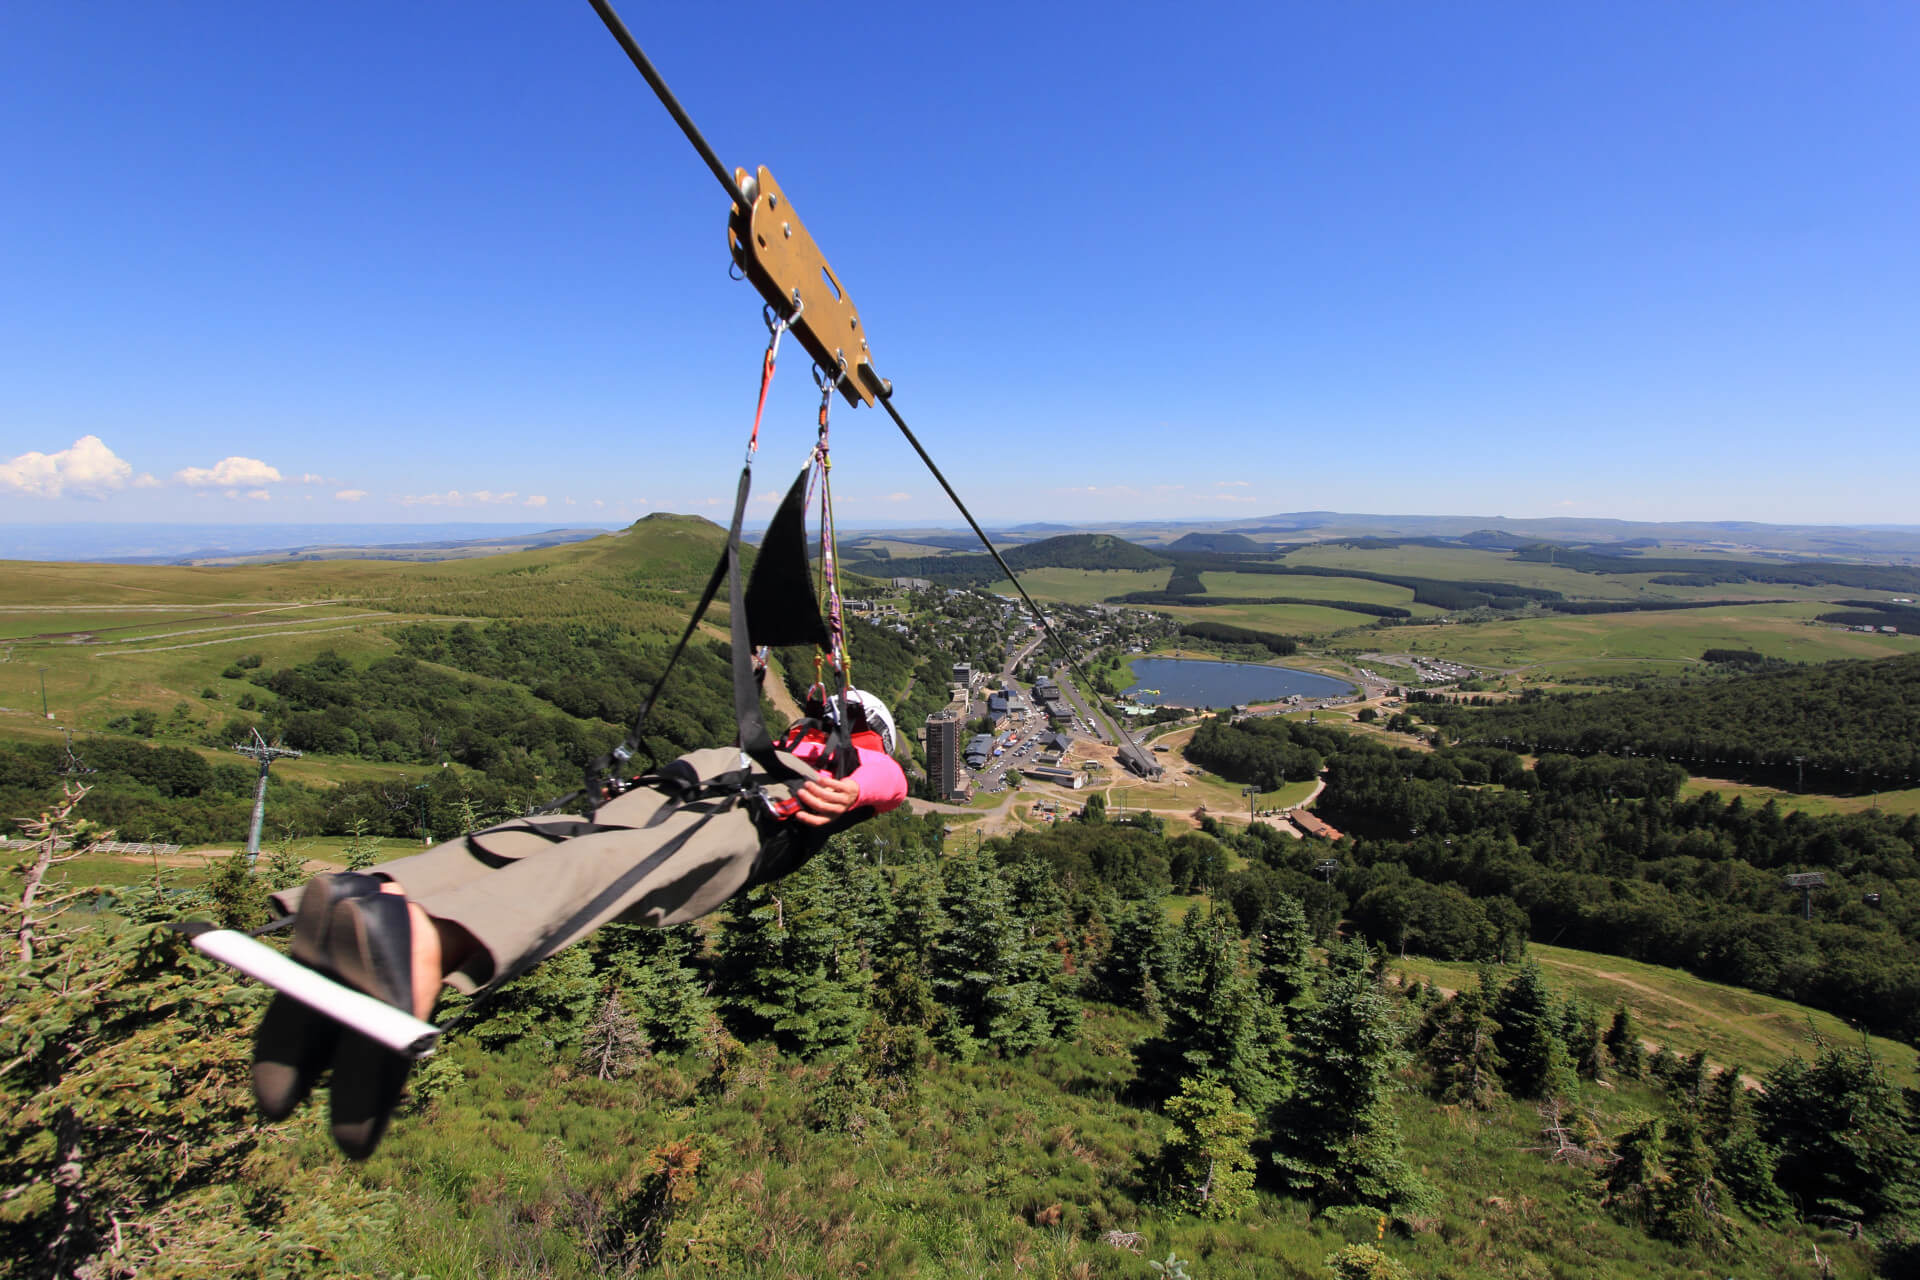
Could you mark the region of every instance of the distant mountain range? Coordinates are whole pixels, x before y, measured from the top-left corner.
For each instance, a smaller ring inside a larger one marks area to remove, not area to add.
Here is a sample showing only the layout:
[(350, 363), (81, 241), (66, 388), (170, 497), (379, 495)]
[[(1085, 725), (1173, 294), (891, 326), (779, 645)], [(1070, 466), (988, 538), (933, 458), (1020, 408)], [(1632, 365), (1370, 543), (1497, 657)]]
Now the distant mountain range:
[[(1777, 525), (1746, 521), (1650, 522), (1572, 517), (1521, 519), (1493, 516), (1406, 515), (1310, 511), (1211, 521), (1131, 521), (1089, 522), (1073, 525), (1025, 523), (987, 529), (996, 542), (1015, 546), (1068, 532), (1110, 534), (1142, 546), (1187, 550), (1248, 550), (1280, 543), (1438, 538), (1471, 546), (1512, 549), (1544, 542), (1617, 551), (1646, 550), (1664, 546), (1741, 553), (1909, 562), (1920, 561), (1920, 525)], [(862, 535), (948, 550), (970, 550), (971, 538), (946, 528), (863, 530), (842, 526), (842, 541)]]
[[(1027, 522), (988, 528), (996, 543), (1006, 549), (1066, 534), (1108, 534), (1143, 547), (1182, 551), (1244, 552), (1303, 542), (1439, 539), (1483, 549), (1516, 549), (1540, 543), (1616, 552), (1682, 548), (1733, 553), (1908, 563), (1920, 562), (1920, 525), (1775, 525), (1753, 522), (1640, 522), (1609, 519), (1370, 514), (1311, 511), (1212, 521)], [(223, 564), (332, 559), (447, 560), (558, 545), (600, 536), (610, 528), (470, 523), (337, 525), (0, 524), (0, 559), (126, 563)], [(877, 528), (841, 527), (842, 543), (869, 538), (927, 547), (930, 553), (975, 551), (978, 545), (972, 533), (948, 527)]]
[(251, 525), (104, 523), (25, 525), (0, 525), (0, 560), (173, 564), (228, 564), (333, 559), (443, 560), (560, 545), (613, 532), (605, 527), (556, 528), (539, 525), (456, 522), (423, 524), (271, 524)]

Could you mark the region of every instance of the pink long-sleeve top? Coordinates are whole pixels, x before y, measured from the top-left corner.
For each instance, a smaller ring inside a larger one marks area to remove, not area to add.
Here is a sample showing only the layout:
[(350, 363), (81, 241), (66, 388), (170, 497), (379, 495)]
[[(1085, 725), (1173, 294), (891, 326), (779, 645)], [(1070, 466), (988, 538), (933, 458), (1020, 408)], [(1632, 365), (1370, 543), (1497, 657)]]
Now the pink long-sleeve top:
[[(870, 731), (860, 731), (852, 734), (852, 742), (859, 754), (859, 765), (848, 777), (859, 785), (859, 798), (855, 807), (872, 807), (877, 814), (887, 812), (901, 805), (907, 794), (906, 780), (900, 764), (886, 752), (880, 736)], [(793, 754), (809, 764), (818, 764), (826, 753), (827, 743), (821, 735), (809, 734), (791, 748)]]

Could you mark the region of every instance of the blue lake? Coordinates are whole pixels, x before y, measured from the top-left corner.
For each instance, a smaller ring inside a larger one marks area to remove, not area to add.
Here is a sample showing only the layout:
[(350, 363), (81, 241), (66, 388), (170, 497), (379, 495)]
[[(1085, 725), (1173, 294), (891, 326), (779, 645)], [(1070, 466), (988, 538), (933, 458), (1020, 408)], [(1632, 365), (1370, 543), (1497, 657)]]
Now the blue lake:
[(1355, 687), (1344, 681), (1315, 673), (1279, 666), (1186, 659), (1139, 658), (1130, 663), (1136, 682), (1126, 691), (1142, 704), (1222, 708), (1245, 703), (1269, 702), (1296, 695), (1309, 699), (1338, 697), (1355, 692)]

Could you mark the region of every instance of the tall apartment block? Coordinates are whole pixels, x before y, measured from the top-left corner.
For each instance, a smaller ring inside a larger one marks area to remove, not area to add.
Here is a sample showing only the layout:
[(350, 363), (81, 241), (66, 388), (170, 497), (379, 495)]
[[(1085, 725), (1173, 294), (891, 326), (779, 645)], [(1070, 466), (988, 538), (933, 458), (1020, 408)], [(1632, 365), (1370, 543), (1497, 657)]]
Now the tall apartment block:
[(950, 706), (932, 714), (926, 720), (926, 755), (929, 778), (937, 797), (943, 800), (952, 796), (959, 788), (961, 776), (961, 739), (963, 727), (963, 715)]

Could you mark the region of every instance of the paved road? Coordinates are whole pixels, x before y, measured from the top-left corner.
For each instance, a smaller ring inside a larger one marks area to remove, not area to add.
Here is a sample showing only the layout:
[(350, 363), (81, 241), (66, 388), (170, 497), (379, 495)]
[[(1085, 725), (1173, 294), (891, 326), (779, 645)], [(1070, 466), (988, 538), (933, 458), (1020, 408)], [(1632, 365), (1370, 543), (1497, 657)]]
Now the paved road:
[(1001, 674), (1003, 686), (1011, 682), (1014, 669), (1045, 641), (1045, 632), (1036, 635), (1022, 648), (1010, 656), (1002, 668)]
[(1071, 677), (1071, 671), (1061, 671), (1061, 677), (1057, 682), (1084, 723), (1088, 725), (1094, 737), (1102, 742), (1116, 742), (1116, 736), (1104, 717), (1090, 709)]

